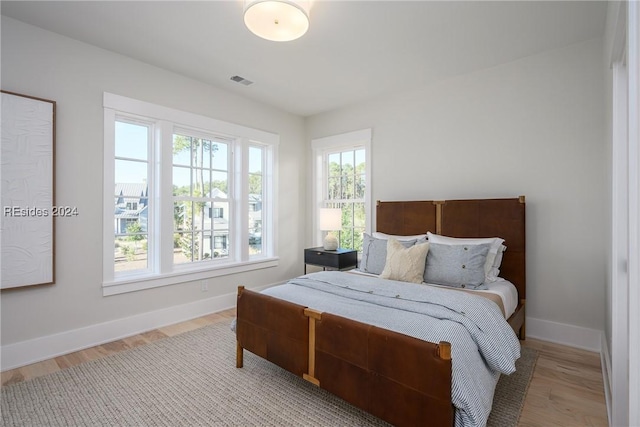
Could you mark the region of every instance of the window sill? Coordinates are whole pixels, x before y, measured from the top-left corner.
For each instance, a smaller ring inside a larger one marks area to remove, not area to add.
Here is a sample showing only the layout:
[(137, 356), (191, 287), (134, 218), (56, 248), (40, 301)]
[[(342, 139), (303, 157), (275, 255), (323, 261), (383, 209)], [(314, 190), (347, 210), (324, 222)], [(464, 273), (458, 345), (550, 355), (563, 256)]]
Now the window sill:
[(157, 274), (127, 278), (103, 283), (103, 296), (108, 296), (115, 295), (147, 289), (170, 285), (186, 282), (206, 279), (249, 271), (273, 267), (278, 266), (278, 257), (262, 258), (261, 259), (222, 265), (199, 270), (178, 271), (166, 274)]

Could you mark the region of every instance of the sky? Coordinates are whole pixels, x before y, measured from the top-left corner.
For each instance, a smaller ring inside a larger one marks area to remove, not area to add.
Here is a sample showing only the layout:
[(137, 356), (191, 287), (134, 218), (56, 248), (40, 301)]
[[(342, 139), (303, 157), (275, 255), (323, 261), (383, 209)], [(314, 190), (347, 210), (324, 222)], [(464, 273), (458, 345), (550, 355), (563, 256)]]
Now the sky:
[[(151, 129), (148, 125), (116, 121), (115, 136), (115, 157), (124, 159), (115, 159), (115, 182), (122, 183), (145, 183), (147, 178), (148, 144)], [(172, 174), (175, 186), (181, 187), (190, 184), (190, 176), (189, 169), (179, 166), (190, 166), (190, 153), (186, 149), (173, 155), (174, 170)], [(212, 166), (213, 169), (224, 171), (228, 170), (228, 143), (223, 141), (215, 141), (218, 149), (214, 154), (212, 164), (205, 162), (205, 167)], [(249, 151), (249, 168), (251, 172), (261, 171), (261, 150), (252, 147)], [(211, 179), (220, 180), (227, 179), (227, 173), (214, 171)]]

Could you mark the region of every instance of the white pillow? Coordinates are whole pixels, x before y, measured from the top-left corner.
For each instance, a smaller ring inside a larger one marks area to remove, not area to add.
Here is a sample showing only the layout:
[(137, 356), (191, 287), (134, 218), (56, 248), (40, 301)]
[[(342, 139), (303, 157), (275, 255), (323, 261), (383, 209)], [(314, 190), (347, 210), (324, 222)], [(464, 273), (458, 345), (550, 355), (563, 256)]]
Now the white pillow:
[(415, 235), (393, 235), (387, 234), (380, 232), (373, 232), (372, 237), (380, 239), (388, 240), (389, 238), (393, 238), (399, 241), (405, 241), (425, 239), (427, 238), (427, 234)]
[(508, 248), (504, 245), (501, 245), (495, 257), (492, 268), (487, 276), (487, 281), (491, 282), (495, 282), (498, 278), (500, 271), (500, 267), (503, 257), (504, 252)]
[(389, 238), (387, 244), (387, 255), (385, 267), (380, 276), (381, 278), (415, 283), (422, 283), (424, 279), (425, 265), (429, 248), (429, 243), (417, 244), (407, 248), (394, 238)]
[[(486, 259), (484, 268), (486, 281), (492, 282), (496, 280), (499, 273), (499, 268), (502, 258), (502, 252), (507, 248), (503, 245), (504, 239), (498, 237), (486, 238), (456, 238), (434, 234), (429, 231), (427, 234), (429, 242), (439, 244), (458, 245), (465, 244), (470, 245), (485, 244), (489, 243), (491, 245)], [(498, 252), (501, 255), (498, 257)]]

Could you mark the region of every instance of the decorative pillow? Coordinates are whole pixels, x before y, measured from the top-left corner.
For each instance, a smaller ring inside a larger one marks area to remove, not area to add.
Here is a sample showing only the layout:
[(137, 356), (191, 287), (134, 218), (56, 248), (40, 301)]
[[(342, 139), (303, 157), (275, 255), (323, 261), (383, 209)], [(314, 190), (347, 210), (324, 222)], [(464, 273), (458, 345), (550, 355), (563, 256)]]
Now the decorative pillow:
[(400, 242), (395, 239), (391, 238), (387, 240), (387, 252), (386, 263), (384, 269), (380, 275), (381, 278), (415, 283), (422, 283), (424, 274), (426, 260), (429, 249), (429, 243), (417, 244), (407, 248)]
[(469, 245), (490, 244), (490, 248), (486, 258), (484, 267), (485, 275), (485, 280), (490, 281), (495, 281), (499, 272), (499, 268), (502, 257), (499, 258), (496, 266), (496, 257), (501, 248), (507, 249), (503, 246), (504, 239), (498, 237), (486, 238), (456, 238), (439, 235), (428, 232), (427, 234), (429, 242), (438, 244), (459, 245)]
[(426, 267), (424, 273), (424, 281), (428, 283), (444, 285), (453, 287), (479, 289), (485, 281), (485, 274), (484, 269), (486, 258), (490, 248), (491, 244), (469, 245), (449, 245), (429, 242), (430, 247), (426, 262)]
[[(368, 273), (377, 274), (377, 275), (381, 274), (385, 266), (387, 255), (387, 239), (377, 239), (366, 233), (363, 234), (363, 251), (359, 270)], [(415, 239), (401, 242), (404, 247), (410, 247), (417, 243)]]
[(427, 238), (427, 234), (413, 235), (392, 235), (380, 232), (373, 232), (372, 237), (380, 239), (386, 239), (393, 238), (399, 241), (422, 240), (426, 242)]

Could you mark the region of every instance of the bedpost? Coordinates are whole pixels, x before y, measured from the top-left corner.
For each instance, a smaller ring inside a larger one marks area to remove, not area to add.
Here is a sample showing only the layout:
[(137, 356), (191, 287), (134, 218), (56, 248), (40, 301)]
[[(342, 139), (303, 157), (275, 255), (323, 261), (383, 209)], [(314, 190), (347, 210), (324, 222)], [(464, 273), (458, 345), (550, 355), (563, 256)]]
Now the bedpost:
[(321, 320), (322, 312), (308, 308), (304, 308), (304, 314), (308, 317), (309, 323), (309, 337), (308, 343), (309, 347), (308, 374), (303, 374), (303, 378), (317, 386), (320, 385), (319, 381), (315, 376), (315, 352), (316, 330), (316, 320)]
[(437, 355), (443, 360), (451, 360), (451, 343), (443, 341), (440, 341), (437, 348)]
[(242, 368), (243, 366), (243, 349), (239, 342), (237, 340), (236, 347), (236, 368)]
[[(236, 367), (238, 368), (242, 368), (243, 366), (243, 348), (240, 344), (238, 340), (236, 343)], [(240, 285), (237, 289), (237, 299), (241, 298), (242, 294), (243, 293), (245, 288), (244, 286)], [(236, 327), (237, 329), (237, 325), (236, 323)], [(236, 318), (237, 320), (237, 315)]]

